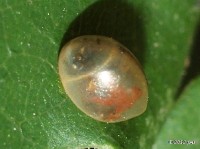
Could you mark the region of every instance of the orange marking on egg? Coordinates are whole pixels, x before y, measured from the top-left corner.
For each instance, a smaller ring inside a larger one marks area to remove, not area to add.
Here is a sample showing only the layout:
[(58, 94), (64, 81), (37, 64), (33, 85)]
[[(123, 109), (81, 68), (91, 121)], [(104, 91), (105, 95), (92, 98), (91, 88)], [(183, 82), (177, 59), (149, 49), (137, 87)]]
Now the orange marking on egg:
[(142, 94), (142, 93), (141, 89), (137, 87), (133, 87), (130, 91), (127, 91), (126, 89), (118, 87), (119, 88), (117, 88), (111, 92), (110, 91), (110, 95), (108, 97), (102, 98), (97, 97), (92, 99), (93, 102), (106, 106), (109, 106), (113, 108), (114, 109), (112, 113), (111, 113), (107, 116), (105, 116), (105, 119), (109, 121), (111, 121), (119, 118), (123, 112), (127, 110), (132, 107), (136, 100), (138, 100)]

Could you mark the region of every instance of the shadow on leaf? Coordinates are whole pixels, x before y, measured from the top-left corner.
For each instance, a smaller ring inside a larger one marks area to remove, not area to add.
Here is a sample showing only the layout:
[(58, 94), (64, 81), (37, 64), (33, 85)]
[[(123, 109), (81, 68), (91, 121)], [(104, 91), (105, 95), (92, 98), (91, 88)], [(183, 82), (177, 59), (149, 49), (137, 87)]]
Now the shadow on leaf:
[(129, 4), (124, 0), (102, 0), (97, 2), (90, 6), (77, 17), (70, 25), (67, 29), (65, 33), (61, 42), (59, 52), (64, 45), (65, 44), (72, 39), (78, 36), (85, 35), (101, 35), (111, 37), (120, 42), (124, 45), (133, 53), (134, 53), (143, 66), (144, 62), (144, 51), (145, 47), (144, 40), (145, 39), (144, 35), (144, 31), (142, 17), (140, 13), (136, 10)]
[(193, 43), (190, 54), (189, 58), (189, 62), (187, 63), (190, 63), (186, 66), (185, 75), (183, 77), (182, 81), (175, 97), (175, 99), (178, 99), (179, 95), (180, 96), (184, 89), (190, 82), (191, 81), (200, 75), (200, 43), (199, 45), (200, 41), (200, 21), (197, 27), (197, 29), (194, 36)]

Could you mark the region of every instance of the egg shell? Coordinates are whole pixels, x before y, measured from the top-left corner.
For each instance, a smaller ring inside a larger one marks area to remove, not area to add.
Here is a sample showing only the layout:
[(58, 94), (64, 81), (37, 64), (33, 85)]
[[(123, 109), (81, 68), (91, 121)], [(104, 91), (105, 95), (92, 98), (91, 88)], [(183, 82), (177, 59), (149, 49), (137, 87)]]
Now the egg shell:
[(141, 114), (146, 110), (148, 99), (148, 92), (146, 79), (140, 64), (134, 55), (123, 45), (111, 38), (93, 35), (85, 35), (73, 39), (64, 45), (59, 55), (58, 66), (60, 78), (65, 91), (75, 105), (82, 111), (89, 116), (99, 121), (111, 123), (128, 120)]

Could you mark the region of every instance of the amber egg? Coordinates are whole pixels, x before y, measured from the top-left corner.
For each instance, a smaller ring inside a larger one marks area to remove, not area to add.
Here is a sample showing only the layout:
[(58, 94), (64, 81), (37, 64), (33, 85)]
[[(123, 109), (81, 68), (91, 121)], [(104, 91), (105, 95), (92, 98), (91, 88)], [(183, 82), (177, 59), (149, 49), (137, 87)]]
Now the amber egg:
[(59, 55), (58, 66), (60, 78), (65, 91), (75, 105), (83, 112), (87, 115), (97, 120), (110, 123), (118, 122), (127, 120), (142, 114), (146, 110), (148, 98), (148, 92), (146, 79), (140, 64), (134, 55), (123, 45), (111, 38), (93, 35), (87, 35), (85, 36), (81, 36), (71, 40), (63, 46)]

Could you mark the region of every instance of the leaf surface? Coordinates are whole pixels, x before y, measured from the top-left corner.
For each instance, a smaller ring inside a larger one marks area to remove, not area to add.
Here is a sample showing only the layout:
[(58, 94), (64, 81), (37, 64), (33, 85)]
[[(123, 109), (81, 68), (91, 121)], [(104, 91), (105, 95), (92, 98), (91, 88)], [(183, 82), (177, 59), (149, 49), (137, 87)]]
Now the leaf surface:
[[(23, 0), (21, 1), (0, 1), (0, 8), (0, 102), (0, 148), (76, 148), (95, 147), (99, 149), (112, 148), (116, 149), (120, 148), (151, 148), (151, 147), (168, 112), (173, 104), (173, 96), (177, 89), (183, 70), (183, 64), (192, 43), (192, 38), (197, 21), (198, 15), (198, 9), (196, 0), (186, 1), (188, 0), (170, 2), (166, 0), (151, 0), (147, 1), (143, 0), (131, 0), (127, 1), (113, 0), (81, 0), (65, 1), (67, 0), (53, 1)], [(149, 98), (148, 109), (143, 115), (125, 122), (110, 124), (95, 121), (84, 114), (72, 104), (69, 98), (65, 94), (60, 82), (57, 70), (57, 61), (60, 48), (67, 40), (81, 34), (96, 34), (109, 36), (119, 41), (131, 50), (138, 58), (141, 62), (149, 84)]]

